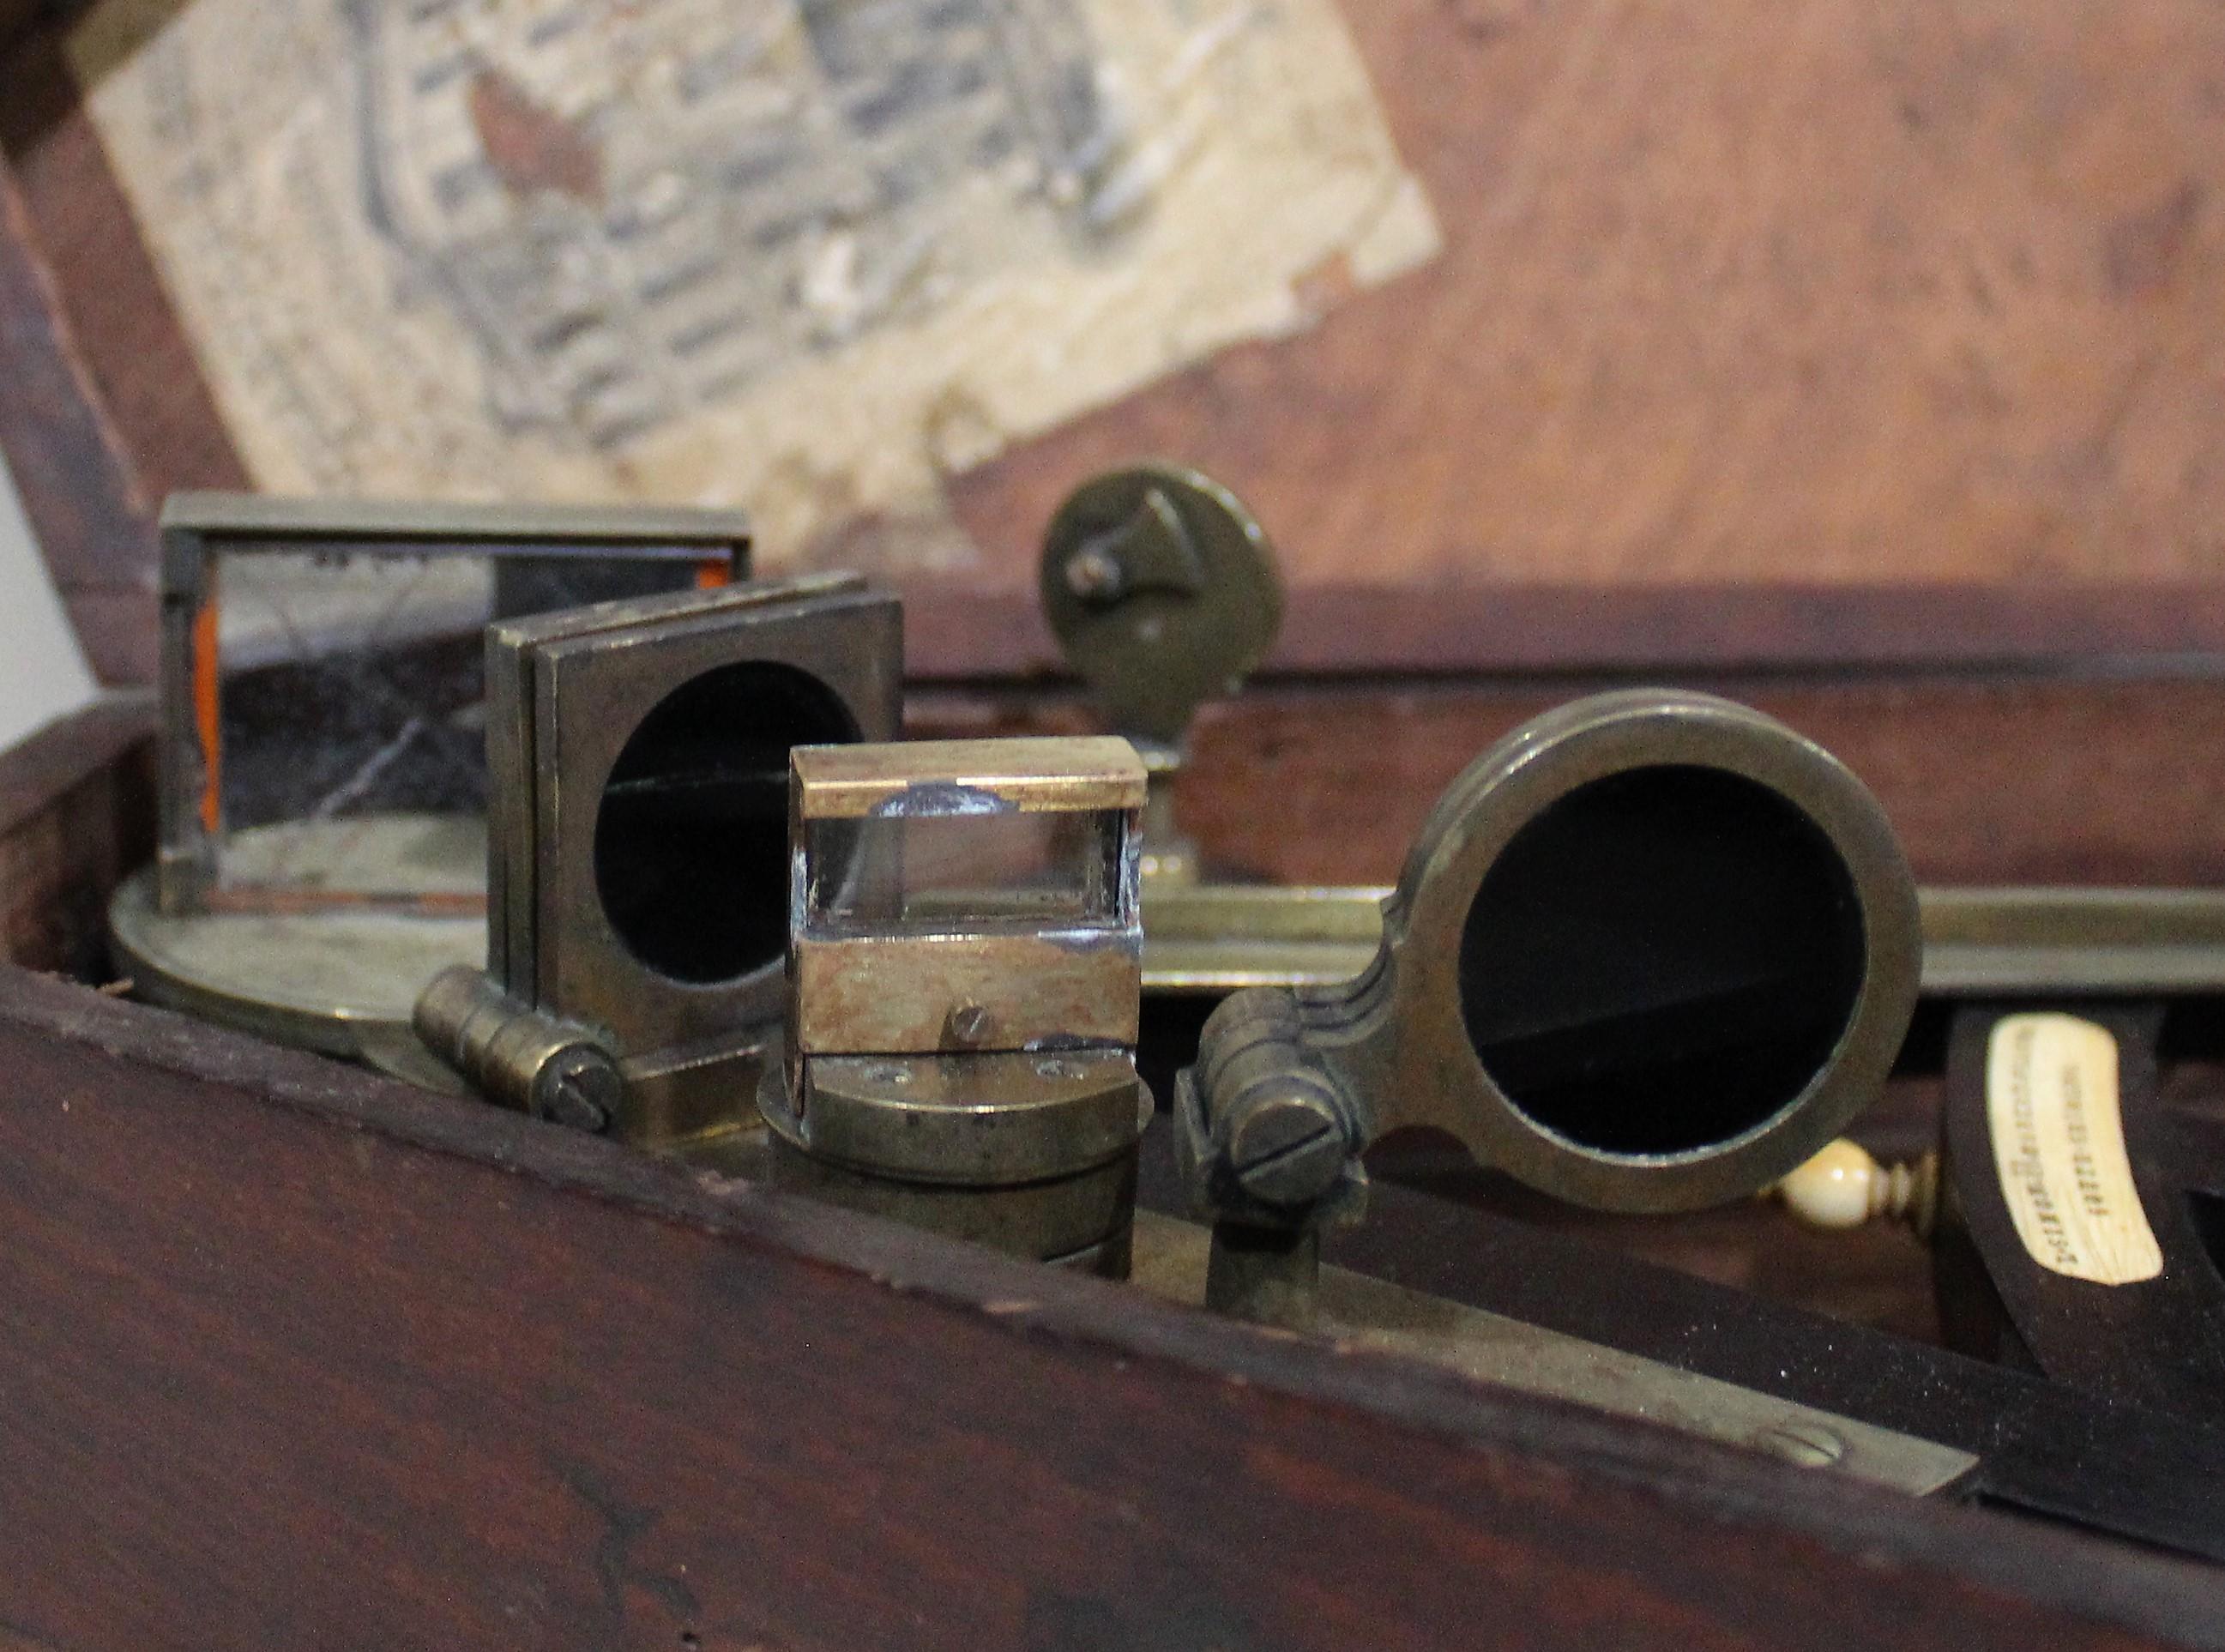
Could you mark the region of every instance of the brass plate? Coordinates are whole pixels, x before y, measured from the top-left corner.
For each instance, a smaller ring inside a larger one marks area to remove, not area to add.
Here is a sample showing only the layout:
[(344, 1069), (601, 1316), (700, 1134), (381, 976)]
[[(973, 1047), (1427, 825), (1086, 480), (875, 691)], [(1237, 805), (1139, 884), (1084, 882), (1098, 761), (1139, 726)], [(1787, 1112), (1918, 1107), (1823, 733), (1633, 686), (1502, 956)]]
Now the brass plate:
[[(263, 828), (239, 834), (234, 854), (287, 858), (294, 870), (343, 850), (358, 874), (371, 859), (408, 860), (413, 878), (467, 908), (417, 915), (386, 908), (163, 916), (155, 907), (152, 868), (143, 869), (117, 888), (109, 915), (117, 967), (143, 998), (289, 1044), (365, 1060), (397, 1035), (408, 1040), (411, 1007), (424, 983), (449, 963), (484, 963), (487, 941), (485, 915), (467, 906), (483, 896), (485, 854), (475, 820), (395, 816)], [(2225, 991), (2225, 890), (2032, 888), (1923, 889), (1924, 992), (1953, 998), (2034, 991), (2100, 996), (2187, 993)], [(1328, 984), (1351, 979), (1372, 960), (1379, 938), (1382, 887), (1202, 885), (1147, 888), (1144, 906), (1144, 987), (1150, 994), (1215, 996), (1246, 986)]]
[[(485, 850), (482, 824), (466, 818), (398, 815), (289, 824), (238, 833), (233, 853), (256, 859), (282, 858), (295, 870), (322, 859), (365, 873), (381, 864), (406, 868), (410, 884), (434, 891), (430, 909), (413, 912), (391, 904), (165, 915), (157, 908), (153, 866), (143, 868), (118, 887), (110, 902), (109, 926), (115, 966), (142, 998), (288, 1044), (345, 1057), (370, 1059), (375, 1047), (399, 1036), (414, 1042), (409, 1026), (414, 999), (434, 974), (454, 963), (481, 964), (485, 953), (487, 923), (476, 902), (484, 881)], [(460, 909), (441, 900), (462, 892)]]
[[(1791, 1402), (1333, 1266), (1321, 1269), (1319, 1332), (1341, 1346), (1400, 1355), (1451, 1370), (1472, 1380), (1644, 1421), (1683, 1434), (1785, 1458), (1912, 1495), (1925, 1495), (1949, 1485), (1977, 1465), (1978, 1458), (1958, 1449)], [(1134, 1225), (1132, 1281), (1154, 1295), (1193, 1307), (1203, 1302), (1210, 1233), (1203, 1226), (1139, 1210)]]
[[(2068, 994), (2146, 996), (2225, 991), (2225, 891), (2181, 889), (1927, 888), (1918, 891), (1924, 949), (1922, 990), (1928, 996), (1958, 997), (2040, 991)], [(1324, 985), (1351, 979), (1372, 960), (1379, 937), (1383, 886), (1199, 886), (1147, 889), (1144, 907), (1146, 991), (1174, 993), (1219, 993), (1254, 985)]]

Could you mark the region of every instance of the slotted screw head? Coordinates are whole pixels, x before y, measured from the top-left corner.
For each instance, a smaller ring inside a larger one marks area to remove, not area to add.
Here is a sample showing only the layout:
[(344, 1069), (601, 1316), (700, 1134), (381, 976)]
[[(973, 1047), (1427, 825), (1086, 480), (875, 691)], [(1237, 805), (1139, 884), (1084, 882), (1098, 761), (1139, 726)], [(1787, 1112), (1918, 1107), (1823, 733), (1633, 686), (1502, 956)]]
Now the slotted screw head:
[(977, 1046), (986, 1041), (994, 1029), (994, 1017), (986, 1007), (978, 1003), (966, 1003), (951, 1009), (947, 1019), (946, 1029), (949, 1041), (961, 1046), (969, 1047)]
[(1246, 1193), (1267, 1204), (1300, 1206), (1325, 1194), (1334, 1184), (1347, 1156), (1347, 1142), (1341, 1121), (1327, 1099), (1307, 1090), (1291, 1087), (1248, 1096), (1230, 1126), (1227, 1155), (1229, 1167)]
[(606, 1129), (618, 1106), (622, 1086), (617, 1070), (605, 1054), (582, 1047), (561, 1052), (542, 1071), (535, 1085), (543, 1116), (560, 1124), (596, 1134)]

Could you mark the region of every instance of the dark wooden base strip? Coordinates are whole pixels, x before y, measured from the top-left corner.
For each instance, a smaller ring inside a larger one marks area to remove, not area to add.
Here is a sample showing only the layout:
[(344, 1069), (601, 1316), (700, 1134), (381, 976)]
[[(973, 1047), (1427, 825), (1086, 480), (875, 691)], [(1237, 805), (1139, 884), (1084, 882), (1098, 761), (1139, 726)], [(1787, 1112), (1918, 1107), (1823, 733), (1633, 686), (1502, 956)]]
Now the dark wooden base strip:
[(0, 959), (89, 978), (105, 978), (105, 915), (108, 890), (153, 852), (154, 826), (151, 695), (129, 691), (117, 693), (54, 724), (0, 755)]
[(2225, 1640), (2225, 1610), (2206, 1579), (2177, 1567), (1841, 1484), (1373, 1358), (1283, 1339), (779, 1196), (693, 1180), (673, 1167), (13, 972), (0, 977), (0, 1212), (10, 1256), (0, 1279), (0, 1527), (10, 1534), (0, 1619), (60, 1645), (672, 1645), (742, 1649), (1433, 1648), (1463, 1643), (1803, 1646), (1934, 1636), (1978, 1649)]

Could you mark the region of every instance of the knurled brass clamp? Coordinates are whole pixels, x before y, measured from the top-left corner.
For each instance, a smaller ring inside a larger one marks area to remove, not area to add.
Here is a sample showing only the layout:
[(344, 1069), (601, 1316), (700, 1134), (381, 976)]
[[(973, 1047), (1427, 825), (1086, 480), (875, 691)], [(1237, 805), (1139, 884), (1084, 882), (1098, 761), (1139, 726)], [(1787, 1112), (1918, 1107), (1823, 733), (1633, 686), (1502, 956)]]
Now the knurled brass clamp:
[(413, 1026), (427, 1047), (489, 1100), (537, 1117), (593, 1133), (605, 1131), (620, 1110), (624, 1086), (613, 1041), (603, 1031), (549, 1015), (505, 993), (479, 969), (460, 964), (444, 970), (429, 983), (415, 1004)]

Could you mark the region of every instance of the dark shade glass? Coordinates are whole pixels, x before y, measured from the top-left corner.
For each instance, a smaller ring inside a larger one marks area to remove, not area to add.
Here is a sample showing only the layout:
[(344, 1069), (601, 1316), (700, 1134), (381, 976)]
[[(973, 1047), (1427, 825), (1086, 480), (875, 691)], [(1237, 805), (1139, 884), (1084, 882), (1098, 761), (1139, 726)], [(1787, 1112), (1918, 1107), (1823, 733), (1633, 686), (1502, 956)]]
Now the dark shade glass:
[(1856, 1008), (1866, 957), (1859, 902), (1841, 859), (1819, 827), (1781, 794), (1743, 776), (1698, 766), (1661, 766), (1613, 775), (1569, 793), (1523, 827), (1488, 870), (1466, 921), (1459, 971), (1464, 1021), (1482, 1065), (1511, 1102), (1537, 1123), (1578, 1146), (1619, 1155), (1667, 1155), (1716, 1146), (1765, 1123), (1799, 1095), (1836, 1047)]

